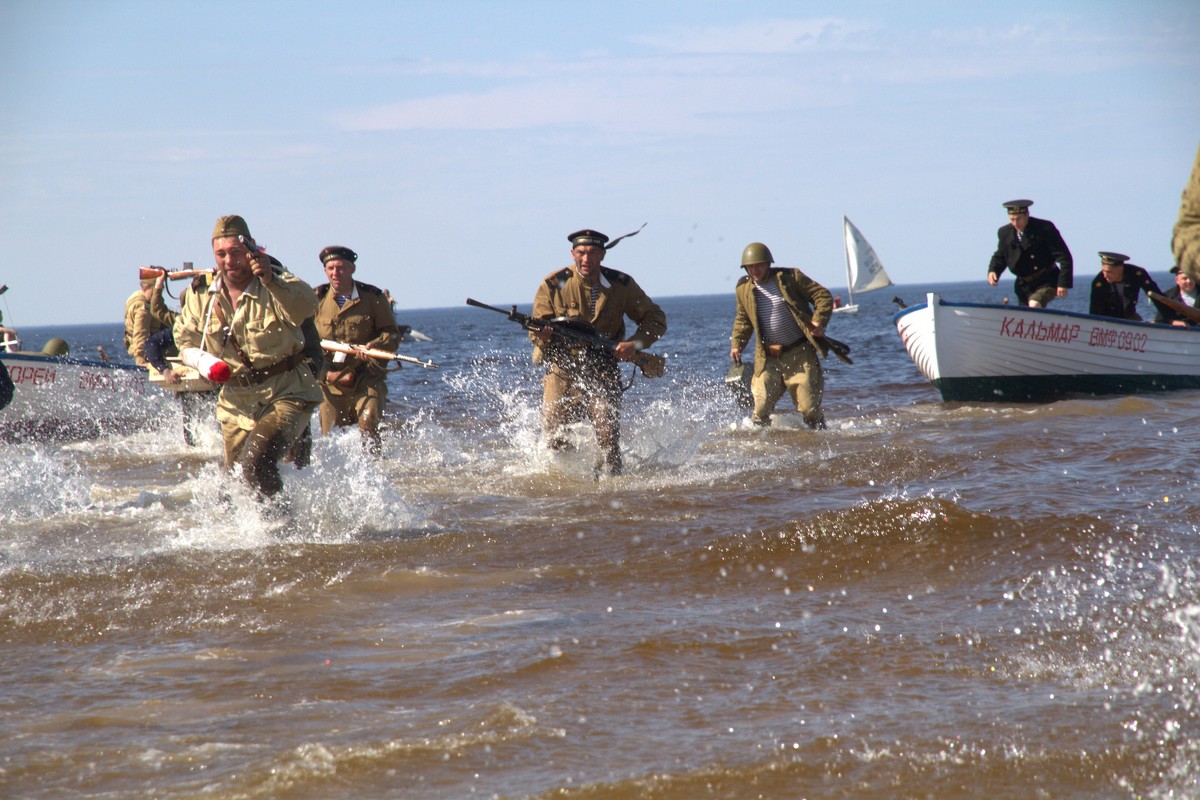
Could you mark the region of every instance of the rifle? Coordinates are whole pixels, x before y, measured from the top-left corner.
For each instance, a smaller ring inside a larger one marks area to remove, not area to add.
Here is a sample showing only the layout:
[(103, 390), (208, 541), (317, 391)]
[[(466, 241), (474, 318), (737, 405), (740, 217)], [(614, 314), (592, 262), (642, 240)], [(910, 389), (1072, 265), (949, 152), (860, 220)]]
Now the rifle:
[[(585, 322), (564, 318), (545, 320), (517, 312), (515, 304), (508, 311), (467, 298), (466, 304), (503, 314), (527, 330), (533, 331), (550, 330), (553, 334), (578, 341), (611, 353), (615, 351), (617, 342), (595, 332), (593, 328)], [(639, 351), (631, 360), (647, 378), (656, 378), (664, 375), (666, 362), (665, 357), (648, 353), (644, 351)]]
[(801, 320), (803, 323), (810, 340), (821, 340), (837, 358), (845, 363), (850, 364), (854, 363), (849, 354), (851, 349), (849, 345), (843, 342), (826, 335), (819, 336), (813, 333), (812, 325), (807, 321)]
[(437, 369), (441, 368), (430, 360), (422, 361), (413, 357), (401, 355), (383, 350), (352, 345), (332, 340), (323, 339), (320, 344), (323, 349), (355, 356), (368, 356), (374, 358), (386, 360), (394, 360), (418, 365), (427, 368)]
[(189, 268), (185, 269), (172, 271), (163, 267), (155, 266), (139, 267), (139, 280), (146, 280), (155, 279), (160, 275), (164, 275), (170, 280), (180, 280), (213, 274), (215, 270), (205, 270)]
[(1148, 290), (1147, 295), (1154, 301), (1176, 312), (1187, 319), (1193, 324), (1200, 324), (1200, 311), (1179, 301), (1173, 300), (1161, 294)]

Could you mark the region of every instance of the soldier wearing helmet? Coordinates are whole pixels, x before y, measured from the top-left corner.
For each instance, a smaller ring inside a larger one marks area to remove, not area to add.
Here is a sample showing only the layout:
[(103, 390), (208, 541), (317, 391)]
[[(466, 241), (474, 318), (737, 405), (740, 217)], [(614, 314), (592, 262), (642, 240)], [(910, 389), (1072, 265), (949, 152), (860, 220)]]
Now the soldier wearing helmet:
[[(402, 337), (390, 301), (381, 288), (352, 279), (356, 269), (357, 254), (348, 247), (332, 246), (323, 249), (319, 255), (329, 282), (315, 288), (319, 303), (314, 323), (321, 338), (394, 353)], [(320, 378), (324, 398), (318, 412), (322, 434), (327, 436), (335, 424), (341, 428), (357, 424), (364, 438), (364, 443), (374, 456), (381, 453), (381, 438), (378, 430), (387, 400), (386, 371), (378, 360), (368, 356), (356, 357), (340, 353), (326, 352)]]
[(824, 329), (832, 315), (833, 302), (829, 291), (797, 269), (775, 268), (773, 256), (765, 244), (754, 242), (744, 247), (741, 264), (747, 274), (738, 281), (735, 290), (737, 308), (731, 336), (730, 358), (736, 364), (742, 363), (742, 352), (752, 336), (756, 338), (754, 372), (750, 387), (754, 402), (752, 422), (763, 426), (769, 422), (776, 404), (786, 390), (810, 428), (825, 428), (822, 406), (823, 373), (818, 354), (825, 356)]
[[(608, 474), (617, 475), (624, 469), (620, 443), (620, 403), (622, 391), (618, 361), (627, 361), (659, 339), (666, 330), (665, 314), (629, 275), (600, 265), (607, 252), (617, 241), (589, 228), (568, 235), (573, 265), (555, 271), (539, 282), (533, 305), (533, 316), (545, 319), (564, 318), (590, 324), (596, 332), (617, 342), (613, 353), (599, 352), (594, 348), (576, 348), (557, 340), (546, 330), (529, 333), (534, 345), (534, 363), (546, 365), (543, 400), (543, 425), (552, 449), (564, 449), (568, 444), (563, 427), (586, 416), (591, 419)], [(626, 316), (638, 326), (633, 335), (626, 339)]]

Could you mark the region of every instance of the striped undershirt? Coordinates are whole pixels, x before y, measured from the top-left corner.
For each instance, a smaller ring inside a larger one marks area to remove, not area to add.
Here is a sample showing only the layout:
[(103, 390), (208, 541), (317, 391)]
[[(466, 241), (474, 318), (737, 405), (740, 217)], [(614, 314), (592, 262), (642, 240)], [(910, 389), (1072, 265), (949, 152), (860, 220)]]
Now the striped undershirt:
[(754, 284), (758, 300), (756, 304), (761, 339), (764, 343), (790, 345), (802, 338), (803, 334), (781, 294), (777, 283), (772, 279), (760, 284)]

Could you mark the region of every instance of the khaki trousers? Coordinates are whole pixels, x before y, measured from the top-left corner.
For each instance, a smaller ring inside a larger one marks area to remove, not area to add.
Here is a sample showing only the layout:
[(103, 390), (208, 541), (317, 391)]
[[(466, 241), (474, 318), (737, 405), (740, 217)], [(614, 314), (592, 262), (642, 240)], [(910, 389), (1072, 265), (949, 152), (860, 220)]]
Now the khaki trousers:
[(277, 463), (301, 435), (311, 420), (312, 411), (318, 403), (294, 398), (282, 398), (268, 404), (253, 422), (251, 430), (243, 429), (234, 418), (221, 421), (225, 453), (225, 467), (230, 470), (236, 463), (241, 465), (244, 478), (264, 495), (270, 497), (284, 488)]
[(753, 422), (764, 424), (769, 420), (777, 403), (786, 390), (789, 394), (796, 408), (810, 427), (824, 427), (824, 418), (821, 406), (823, 391), (823, 373), (817, 354), (809, 342), (803, 341), (784, 353), (778, 358), (764, 358), (762, 369), (755, 374), (751, 382), (751, 392), (754, 399)]

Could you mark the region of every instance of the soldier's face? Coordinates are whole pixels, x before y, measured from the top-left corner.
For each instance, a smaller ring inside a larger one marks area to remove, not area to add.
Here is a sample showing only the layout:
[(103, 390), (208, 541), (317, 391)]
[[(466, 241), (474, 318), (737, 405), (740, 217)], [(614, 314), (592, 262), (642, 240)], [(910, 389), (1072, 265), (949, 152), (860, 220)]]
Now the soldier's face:
[(1027, 209), (1009, 210), (1008, 215), (1010, 222), (1017, 231), (1024, 231), (1028, 223), (1029, 215)]
[(245, 286), (253, 277), (248, 251), (244, 244), (236, 237), (222, 237), (213, 240), (213, 249), (216, 265), (220, 273), (233, 285), (239, 287)]
[(1105, 280), (1109, 283), (1120, 283), (1123, 279), (1124, 266), (1112, 264), (1102, 263), (1101, 267), (1101, 271)]
[(581, 276), (590, 282), (599, 276), (600, 266), (605, 254), (605, 249), (595, 245), (582, 245), (573, 248), (571, 252), (575, 264)]
[(325, 263), (324, 270), (327, 278), (335, 290), (340, 294), (346, 294), (352, 285), (352, 276), (355, 270), (355, 263), (340, 259), (331, 259)]
[(770, 262), (759, 262), (745, 265), (745, 269), (753, 281), (757, 284), (762, 282), (765, 278), (770, 268)]
[(1182, 292), (1190, 294), (1194, 292), (1196, 287), (1196, 283), (1190, 275), (1181, 271), (1175, 275), (1175, 282)]

